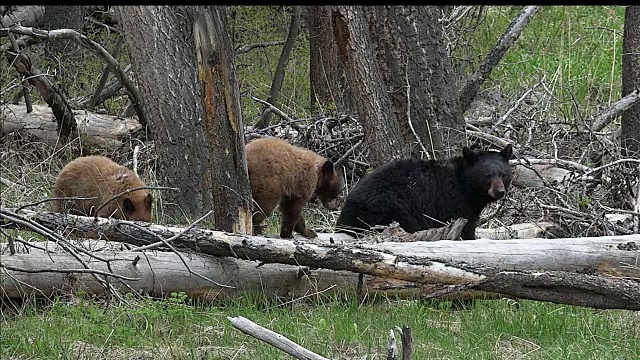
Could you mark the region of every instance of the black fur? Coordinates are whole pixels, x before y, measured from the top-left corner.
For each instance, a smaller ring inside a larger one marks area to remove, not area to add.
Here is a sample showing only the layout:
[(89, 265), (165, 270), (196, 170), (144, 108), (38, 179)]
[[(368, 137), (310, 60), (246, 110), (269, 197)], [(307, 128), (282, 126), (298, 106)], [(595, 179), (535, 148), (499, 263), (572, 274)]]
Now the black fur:
[(395, 219), (406, 232), (413, 232), (430, 228), (440, 227), (447, 221), (461, 217), (467, 218), (468, 222), (462, 233), (462, 239), (475, 239), (475, 232), (481, 212), (487, 204), (504, 196), (511, 181), (511, 167), (508, 162), (512, 152), (512, 145), (508, 145), (501, 152), (489, 151), (475, 152), (467, 148), (463, 148), (463, 155), (440, 161), (409, 159), (395, 160), (380, 167), (365, 177), (349, 192), (337, 223), (338, 231), (349, 233), (359, 233), (375, 225), (388, 225)]

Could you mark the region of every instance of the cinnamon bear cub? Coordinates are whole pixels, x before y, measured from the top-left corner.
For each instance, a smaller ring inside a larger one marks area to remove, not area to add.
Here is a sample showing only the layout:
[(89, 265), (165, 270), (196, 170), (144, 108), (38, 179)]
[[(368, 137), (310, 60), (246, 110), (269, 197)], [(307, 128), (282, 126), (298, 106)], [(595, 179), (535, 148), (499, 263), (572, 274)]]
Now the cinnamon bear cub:
[(278, 205), (282, 214), (282, 222), (280, 232), (280, 238), (293, 238), (293, 230), (310, 239), (317, 236), (313, 230), (306, 228), (305, 222), (302, 216), (303, 208), (315, 193), (326, 209), (337, 210), (336, 200), (342, 187), (342, 182), (335, 170), (332, 162), (312, 151), (291, 145), (286, 140), (270, 137), (252, 140), (245, 146), (247, 156), (249, 180), (256, 207), (253, 217), (254, 234), (260, 235), (264, 228), (261, 224), (273, 211)]
[[(53, 197), (95, 197), (95, 199), (81, 200), (54, 200), (53, 205), (53, 211), (58, 212), (68, 211), (79, 215), (94, 216), (97, 209), (106, 201), (112, 197), (129, 189), (144, 186), (144, 184), (137, 175), (126, 167), (122, 166), (103, 156), (88, 156), (77, 158), (66, 164), (58, 176), (53, 193)], [(150, 222), (152, 217), (152, 195), (148, 190), (142, 189), (127, 193), (112, 201), (101, 209), (97, 215), (101, 217), (113, 217), (118, 219), (137, 220)]]
[(347, 196), (337, 223), (338, 231), (359, 234), (375, 225), (388, 225), (395, 220), (406, 231), (411, 233), (421, 230), (440, 227), (447, 221), (461, 217), (466, 218), (468, 221), (461, 234), (462, 239), (475, 239), (475, 231), (482, 211), (488, 203), (498, 200), (504, 197), (511, 182), (511, 167), (508, 161), (512, 153), (512, 146), (508, 145), (501, 151), (485, 151), (475, 152), (465, 146), (462, 156), (436, 161), (432, 160), (404, 159), (393, 161), (382, 166), (363, 178)]

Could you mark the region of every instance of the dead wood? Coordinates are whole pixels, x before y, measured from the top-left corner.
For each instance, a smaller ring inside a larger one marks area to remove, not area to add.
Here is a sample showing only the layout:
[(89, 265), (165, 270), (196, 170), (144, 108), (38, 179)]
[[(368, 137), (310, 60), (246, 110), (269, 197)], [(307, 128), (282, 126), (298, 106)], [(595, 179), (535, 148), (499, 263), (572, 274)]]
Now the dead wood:
[(11, 11), (2, 17), (2, 23), (8, 27), (13, 25), (19, 23), (24, 26), (37, 27), (43, 25), (45, 6), (16, 6), (16, 11)]
[[(114, 116), (100, 114), (79, 110), (73, 110), (78, 134), (83, 144), (109, 148), (116, 148), (122, 145), (122, 142), (131, 138), (133, 134), (142, 129), (140, 123), (134, 118), (119, 119)], [(50, 107), (43, 105), (33, 105), (32, 113), (27, 113), (24, 104), (18, 105), (8, 104), (0, 110), (0, 133), (4, 135), (13, 132), (17, 132), (34, 137), (39, 140), (54, 147), (58, 141), (58, 135), (54, 116)]]
[[(495, 240), (412, 242), (353, 243), (321, 240), (309, 242), (298, 239), (294, 241), (228, 233), (194, 228), (173, 241), (173, 246), (211, 255), (284, 264), (348, 271), (424, 284), (451, 284), (441, 286), (441, 294), (459, 290), (477, 289), (533, 299), (604, 308), (640, 309), (640, 285), (635, 279), (640, 278), (640, 270), (637, 266), (640, 235), (558, 239)], [(99, 234), (111, 240), (142, 246), (158, 242), (157, 237), (169, 238), (183, 230), (179, 227), (140, 223), (144, 227), (134, 226), (130, 222), (23, 210), (20, 215), (47, 228), (68, 229), (87, 235)], [(550, 288), (532, 281), (544, 275), (554, 281)], [(2, 217), (12, 212), (8, 209), (2, 209)], [(500, 285), (508, 280), (514, 284), (508, 287)], [(523, 286), (514, 286), (521, 279)]]
[(461, 108), (463, 112), (467, 110), (475, 97), (482, 84), (491, 72), (493, 68), (497, 65), (511, 45), (518, 39), (523, 29), (540, 8), (540, 6), (526, 6), (517, 17), (511, 23), (501, 38), (496, 45), (479, 66), (477, 71), (472, 75), (460, 92), (459, 98)]
[(15, 25), (1, 30), (11, 32), (18, 34), (31, 36), (43, 39), (57, 40), (64, 39), (69, 39), (74, 41), (80, 45), (91, 50), (104, 59), (115, 75), (127, 90), (128, 95), (136, 110), (140, 124), (145, 128), (147, 124), (147, 120), (142, 108), (142, 104), (140, 96), (137, 89), (129, 78), (124, 72), (115, 58), (101, 46), (97, 43), (91, 40), (84, 35), (70, 29), (62, 29), (47, 31)]
[(10, 64), (33, 86), (35, 86), (38, 91), (50, 108), (55, 117), (54, 120), (57, 124), (57, 131), (63, 144), (77, 135), (77, 127), (72, 110), (66, 98), (54, 85), (49, 79), (47, 75), (41, 73), (31, 62), (27, 55), (23, 53), (16, 53), (8, 50), (6, 57)]
[(265, 328), (241, 316), (236, 317), (227, 317), (234, 327), (244, 333), (267, 343), (300, 360), (329, 360), (299, 345), (280, 334)]
[(639, 102), (640, 102), (640, 90), (635, 90), (622, 98), (608, 108), (592, 120), (591, 121), (591, 126), (590, 130), (594, 132), (600, 131), (608, 124), (619, 115)]
[[(248, 294), (264, 295), (284, 299), (300, 299), (309, 297), (328, 296), (339, 293), (357, 296), (363, 299), (374, 299), (379, 296), (404, 298), (433, 297), (442, 291), (438, 286), (377, 277), (346, 271), (339, 271), (293, 265), (271, 264), (228, 257), (220, 258), (186, 251), (181, 256), (173, 252), (151, 251), (126, 251), (120, 243), (91, 240), (75, 243), (78, 247), (88, 250), (95, 258), (83, 254), (79, 255), (90, 265), (89, 269), (54, 242), (20, 242), (15, 255), (6, 254), (6, 249), (0, 249), (0, 298), (18, 298), (82, 292), (90, 294), (103, 294), (108, 290), (91, 275), (98, 274), (109, 280), (118, 291), (126, 292), (135, 291), (162, 298), (174, 292), (184, 292), (187, 296), (207, 300), (220, 300), (237, 299)], [(494, 299), (502, 296), (472, 290), (443, 295), (442, 299), (468, 300), (473, 298)], [(194, 273), (204, 273), (223, 286), (218, 286), (200, 277), (194, 276)]]

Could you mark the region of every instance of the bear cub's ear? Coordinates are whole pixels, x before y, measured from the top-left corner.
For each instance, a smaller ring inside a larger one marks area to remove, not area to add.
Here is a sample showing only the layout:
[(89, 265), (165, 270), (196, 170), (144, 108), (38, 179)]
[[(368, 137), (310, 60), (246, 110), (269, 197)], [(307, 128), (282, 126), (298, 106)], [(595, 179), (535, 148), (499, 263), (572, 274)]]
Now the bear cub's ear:
[(512, 156), (513, 151), (512, 146), (513, 145), (509, 144), (499, 153), (503, 156), (504, 159), (509, 160)]
[(333, 171), (334, 171), (334, 167), (333, 163), (329, 160), (326, 160), (322, 166), (321, 173), (322, 171), (323, 176), (328, 176), (332, 175)]
[(473, 163), (475, 160), (476, 156), (475, 152), (468, 147), (464, 146), (466, 147), (463, 147), (463, 157), (465, 161), (469, 163)]

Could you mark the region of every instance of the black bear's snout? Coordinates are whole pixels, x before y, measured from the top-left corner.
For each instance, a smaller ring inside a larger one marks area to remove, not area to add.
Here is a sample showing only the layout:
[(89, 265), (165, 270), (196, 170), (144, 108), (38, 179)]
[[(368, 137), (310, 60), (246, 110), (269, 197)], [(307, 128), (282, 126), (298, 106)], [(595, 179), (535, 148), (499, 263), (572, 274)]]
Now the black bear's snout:
[(505, 196), (506, 192), (506, 190), (504, 184), (501, 179), (494, 179), (491, 184), (491, 186), (488, 192), (491, 197), (496, 200), (500, 200), (501, 199)]
[(502, 199), (505, 195), (505, 191), (503, 190), (496, 190), (498, 191), (494, 191), (494, 193), (493, 197), (497, 200)]

